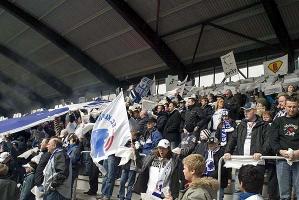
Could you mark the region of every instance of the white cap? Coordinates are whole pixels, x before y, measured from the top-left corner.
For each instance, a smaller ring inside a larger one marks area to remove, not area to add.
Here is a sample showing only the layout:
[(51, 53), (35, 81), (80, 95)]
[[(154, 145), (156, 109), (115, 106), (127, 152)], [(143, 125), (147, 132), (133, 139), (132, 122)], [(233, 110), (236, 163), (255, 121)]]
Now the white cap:
[(170, 147), (170, 142), (166, 139), (161, 139), (158, 144), (157, 147), (167, 148)]
[(4, 152), (0, 154), (0, 162), (2, 162), (10, 156), (10, 153), (8, 152)]

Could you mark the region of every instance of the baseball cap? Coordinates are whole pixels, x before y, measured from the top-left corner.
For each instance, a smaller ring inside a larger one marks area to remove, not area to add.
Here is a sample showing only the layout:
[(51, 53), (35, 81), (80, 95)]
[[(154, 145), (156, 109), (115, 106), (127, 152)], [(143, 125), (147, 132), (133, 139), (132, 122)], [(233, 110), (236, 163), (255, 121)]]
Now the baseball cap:
[(241, 109), (248, 110), (255, 109), (256, 108), (256, 104), (252, 102), (250, 102), (246, 103), (242, 108), (241, 106)]
[(4, 160), (7, 159), (10, 155), (10, 153), (8, 152), (4, 152), (0, 154), (0, 162), (6, 161)]
[(158, 144), (157, 147), (167, 148), (170, 147), (170, 142), (166, 139), (161, 139)]

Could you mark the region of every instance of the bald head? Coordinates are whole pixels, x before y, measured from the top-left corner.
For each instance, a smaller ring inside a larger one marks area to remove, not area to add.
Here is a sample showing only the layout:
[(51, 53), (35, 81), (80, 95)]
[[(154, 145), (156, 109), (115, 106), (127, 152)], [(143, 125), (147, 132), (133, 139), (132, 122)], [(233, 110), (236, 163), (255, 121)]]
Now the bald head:
[(56, 150), (54, 149), (61, 148), (63, 144), (61, 140), (58, 138), (52, 138), (48, 143), (48, 152), (52, 153)]
[(142, 110), (140, 113), (140, 117), (141, 119), (147, 116), (148, 116), (147, 110)]

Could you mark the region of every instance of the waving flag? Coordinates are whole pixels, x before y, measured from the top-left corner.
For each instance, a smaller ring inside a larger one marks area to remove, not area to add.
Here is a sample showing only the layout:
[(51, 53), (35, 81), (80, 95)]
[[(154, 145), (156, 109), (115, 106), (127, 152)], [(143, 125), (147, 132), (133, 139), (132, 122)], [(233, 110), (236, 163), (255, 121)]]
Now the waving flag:
[(101, 160), (106, 159), (110, 155), (115, 154), (120, 147), (125, 145), (128, 140), (130, 140), (131, 136), (128, 118), (123, 95), (122, 91), (103, 111), (99, 116), (93, 128), (91, 138), (91, 156), (95, 164)]

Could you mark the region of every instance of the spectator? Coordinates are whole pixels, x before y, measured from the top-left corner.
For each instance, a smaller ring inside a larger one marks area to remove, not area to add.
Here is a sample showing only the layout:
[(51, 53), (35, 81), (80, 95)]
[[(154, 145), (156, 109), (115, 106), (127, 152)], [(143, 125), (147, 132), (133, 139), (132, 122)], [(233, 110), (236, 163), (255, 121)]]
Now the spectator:
[(229, 89), (227, 89), (224, 93), (225, 99), (224, 97), (225, 102), (225, 106), (223, 106), (231, 112), (231, 118), (235, 120), (239, 119), (238, 118), (239, 113), (239, 109), (236, 101), (234, 97), (233, 96), (232, 91)]
[(169, 140), (171, 145), (171, 149), (173, 149), (177, 147), (180, 142), (180, 132), (181, 116), (178, 110), (176, 109), (177, 105), (175, 102), (171, 102), (169, 105), (169, 110), (168, 119), (165, 125), (163, 134), (163, 138)]
[(157, 114), (156, 116), (154, 114), (155, 119), (156, 118), (157, 122), (156, 126), (158, 131), (161, 133), (163, 133), (164, 128), (166, 124), (168, 117), (168, 115), (166, 111), (165, 112), (165, 108), (164, 105), (158, 105), (156, 110)]
[(50, 151), (49, 153), (47, 147), (49, 140), (48, 138), (44, 138), (41, 143), (40, 148), (41, 155), (36, 169), (35, 172), (34, 182), (37, 187), (41, 189), (40, 190), (42, 189), (42, 185), (44, 177), (43, 175), (43, 171), (48, 162), (51, 155)]
[(220, 146), (224, 148), (225, 148), (232, 135), (232, 134), (236, 127), (236, 123), (230, 118), (229, 117), (229, 111), (225, 109), (223, 109), (221, 113), (221, 121), (218, 126), (216, 132), (216, 136), (218, 140), (219, 142), (220, 140)]
[[(264, 152), (264, 146), (266, 138), (266, 127), (263, 122), (256, 114), (256, 108), (254, 103), (250, 102), (245, 105), (242, 109), (244, 109), (245, 117), (242, 121), (237, 127), (227, 144), (224, 156), (224, 159), (228, 160), (231, 159), (231, 154), (235, 152), (236, 155), (247, 155), (245, 156), (253, 155), (254, 159), (259, 161), (258, 166), (260, 170), (264, 172), (265, 166), (264, 160), (260, 160), (260, 158)], [(235, 196), (237, 195), (239, 194), (235, 194)]]
[(213, 115), (212, 116), (211, 125), (211, 129), (212, 131), (216, 131), (218, 127), (218, 126), (221, 122), (222, 116), (222, 111), (224, 108), (224, 99), (223, 97), (219, 97), (219, 98), (216, 102), (215, 111)]
[(288, 95), (296, 98), (298, 94), (297, 94), (296, 90), (298, 89), (293, 85), (291, 84), (287, 86), (287, 93)]
[(246, 166), (242, 166), (239, 170), (238, 178), (241, 186), (241, 190), (242, 192), (240, 195), (240, 200), (263, 200), (262, 196), (259, 193), (262, 187), (263, 187), (264, 175), (256, 166), (250, 165), (244, 165)]
[(262, 113), (262, 118), (265, 124), (268, 125), (272, 123), (272, 116), (270, 111), (266, 111)]
[(196, 145), (193, 151), (193, 154), (199, 154), (204, 156), (205, 153), (208, 147), (207, 148), (207, 144), (208, 138), (209, 138), (211, 134), (210, 130), (206, 129), (205, 129), (200, 132), (200, 139)]
[(273, 119), (276, 119), (278, 117), (285, 116), (286, 114), (285, 105), (286, 107), (286, 99), (288, 95), (285, 93), (280, 93), (279, 95), (278, 93), (277, 100), (278, 100), (278, 104), (274, 111), (272, 112), (274, 117)]
[(161, 192), (168, 188), (173, 198), (177, 198), (179, 193), (179, 186), (178, 167), (179, 161), (178, 157), (171, 152), (170, 146), (170, 142), (165, 139), (161, 139), (158, 145), (158, 150), (155, 150), (153, 153), (146, 157), (141, 170), (134, 187), (134, 191), (139, 194), (142, 193), (146, 193), (151, 196), (152, 195), (162, 198), (166, 195)]
[(72, 187), (73, 189), (73, 185), (76, 178), (78, 178), (79, 172), (80, 163), (80, 159), (81, 153), (79, 145), (79, 139), (76, 135), (72, 135), (69, 139), (69, 144), (67, 148), (67, 153), (70, 159), (70, 160), (72, 167)]
[(216, 97), (213, 95), (215, 94), (209, 93), (207, 97), (208, 99), (208, 103), (215, 111), (216, 101)]
[(9, 169), (8, 168), (5, 164), (1, 164), (0, 162), (0, 199), (3, 200), (18, 200), (19, 198), (19, 190), (17, 186), (17, 183), (9, 178), (8, 173)]
[(266, 99), (264, 98), (257, 98), (256, 102), (257, 114), (258, 116), (262, 116), (263, 112), (265, 112), (267, 110), (268, 104)]
[(44, 200), (65, 200), (71, 198), (71, 168), (70, 159), (64, 149), (63, 151), (62, 144), (63, 144), (61, 140), (57, 138), (51, 138), (48, 144), (48, 150), (51, 154), (50, 158), (44, 170), (44, 179), (43, 184), (45, 193), (44, 196)]
[(142, 110), (140, 113), (140, 119), (138, 121), (137, 130), (138, 134), (139, 132), (141, 136), (142, 135), (144, 134), (146, 130), (146, 126), (147, 122), (149, 119), (148, 114), (146, 110)]
[[(206, 151), (204, 156), (205, 160), (205, 168), (204, 175), (208, 177), (212, 177), (213, 178), (218, 179), (218, 168), (219, 168), (218, 164), (219, 160), (224, 154), (224, 148), (220, 148), (219, 140), (218, 140), (214, 134), (212, 134), (207, 141), (208, 147), (207, 151)], [(224, 188), (226, 188), (228, 184), (228, 169), (226, 169), (222, 164), (221, 169), (221, 175), (220, 192), (220, 196), (222, 200), (224, 197)]]
[(214, 112), (213, 108), (211, 107), (213, 106), (208, 105), (208, 98), (204, 97), (202, 98), (201, 98), (200, 102), (201, 104), (200, 111), (204, 117), (203, 116), (203, 121), (204, 119), (206, 124), (207, 122), (207, 125), (210, 121)]
[(194, 95), (190, 97), (188, 99), (187, 106), (188, 104), (188, 109), (186, 110), (185, 117), (184, 122), (185, 120), (184, 128), (189, 127), (194, 127), (194, 128), (193, 132), (198, 139), (200, 131), (207, 128), (208, 126), (208, 122), (206, 117), (199, 107), (196, 104), (196, 96)]
[(31, 190), (34, 186), (34, 180), (35, 172), (37, 165), (35, 162), (30, 161), (30, 162), (22, 166), (25, 168), (26, 172), (23, 183), (21, 187), (21, 189), (20, 200), (34, 200), (35, 198), (34, 194), (31, 191)]
[(162, 135), (155, 127), (155, 119), (152, 118), (148, 120), (147, 125), (147, 129), (145, 132), (143, 137), (141, 137), (139, 141), (142, 146), (142, 154), (148, 155), (149, 154), (150, 154), (153, 149), (157, 146), (158, 142), (162, 139)]
[(291, 199), (290, 190), (290, 186), (295, 188), (296, 194), (299, 198), (299, 162), (290, 162), (295, 160), (299, 152), (299, 134), (298, 129), (299, 125), (298, 104), (298, 100), (292, 97), (286, 98), (286, 104), (285, 108), (287, 113), (286, 116), (279, 117), (275, 119), (271, 125), (271, 129), (272, 135), (270, 144), (275, 154), (280, 155), (286, 158), (286, 160), (277, 160), (276, 162), (277, 174), (280, 196), (281, 199)]
[(209, 200), (216, 199), (216, 196), (218, 188), (218, 184), (217, 180), (213, 179), (210, 177), (202, 177), (205, 167), (205, 161), (202, 155), (196, 154), (192, 154), (184, 158), (183, 162), (184, 168), (183, 172), (186, 180), (190, 182), (186, 191), (185, 191), (181, 200), (195, 200), (202, 199)]

